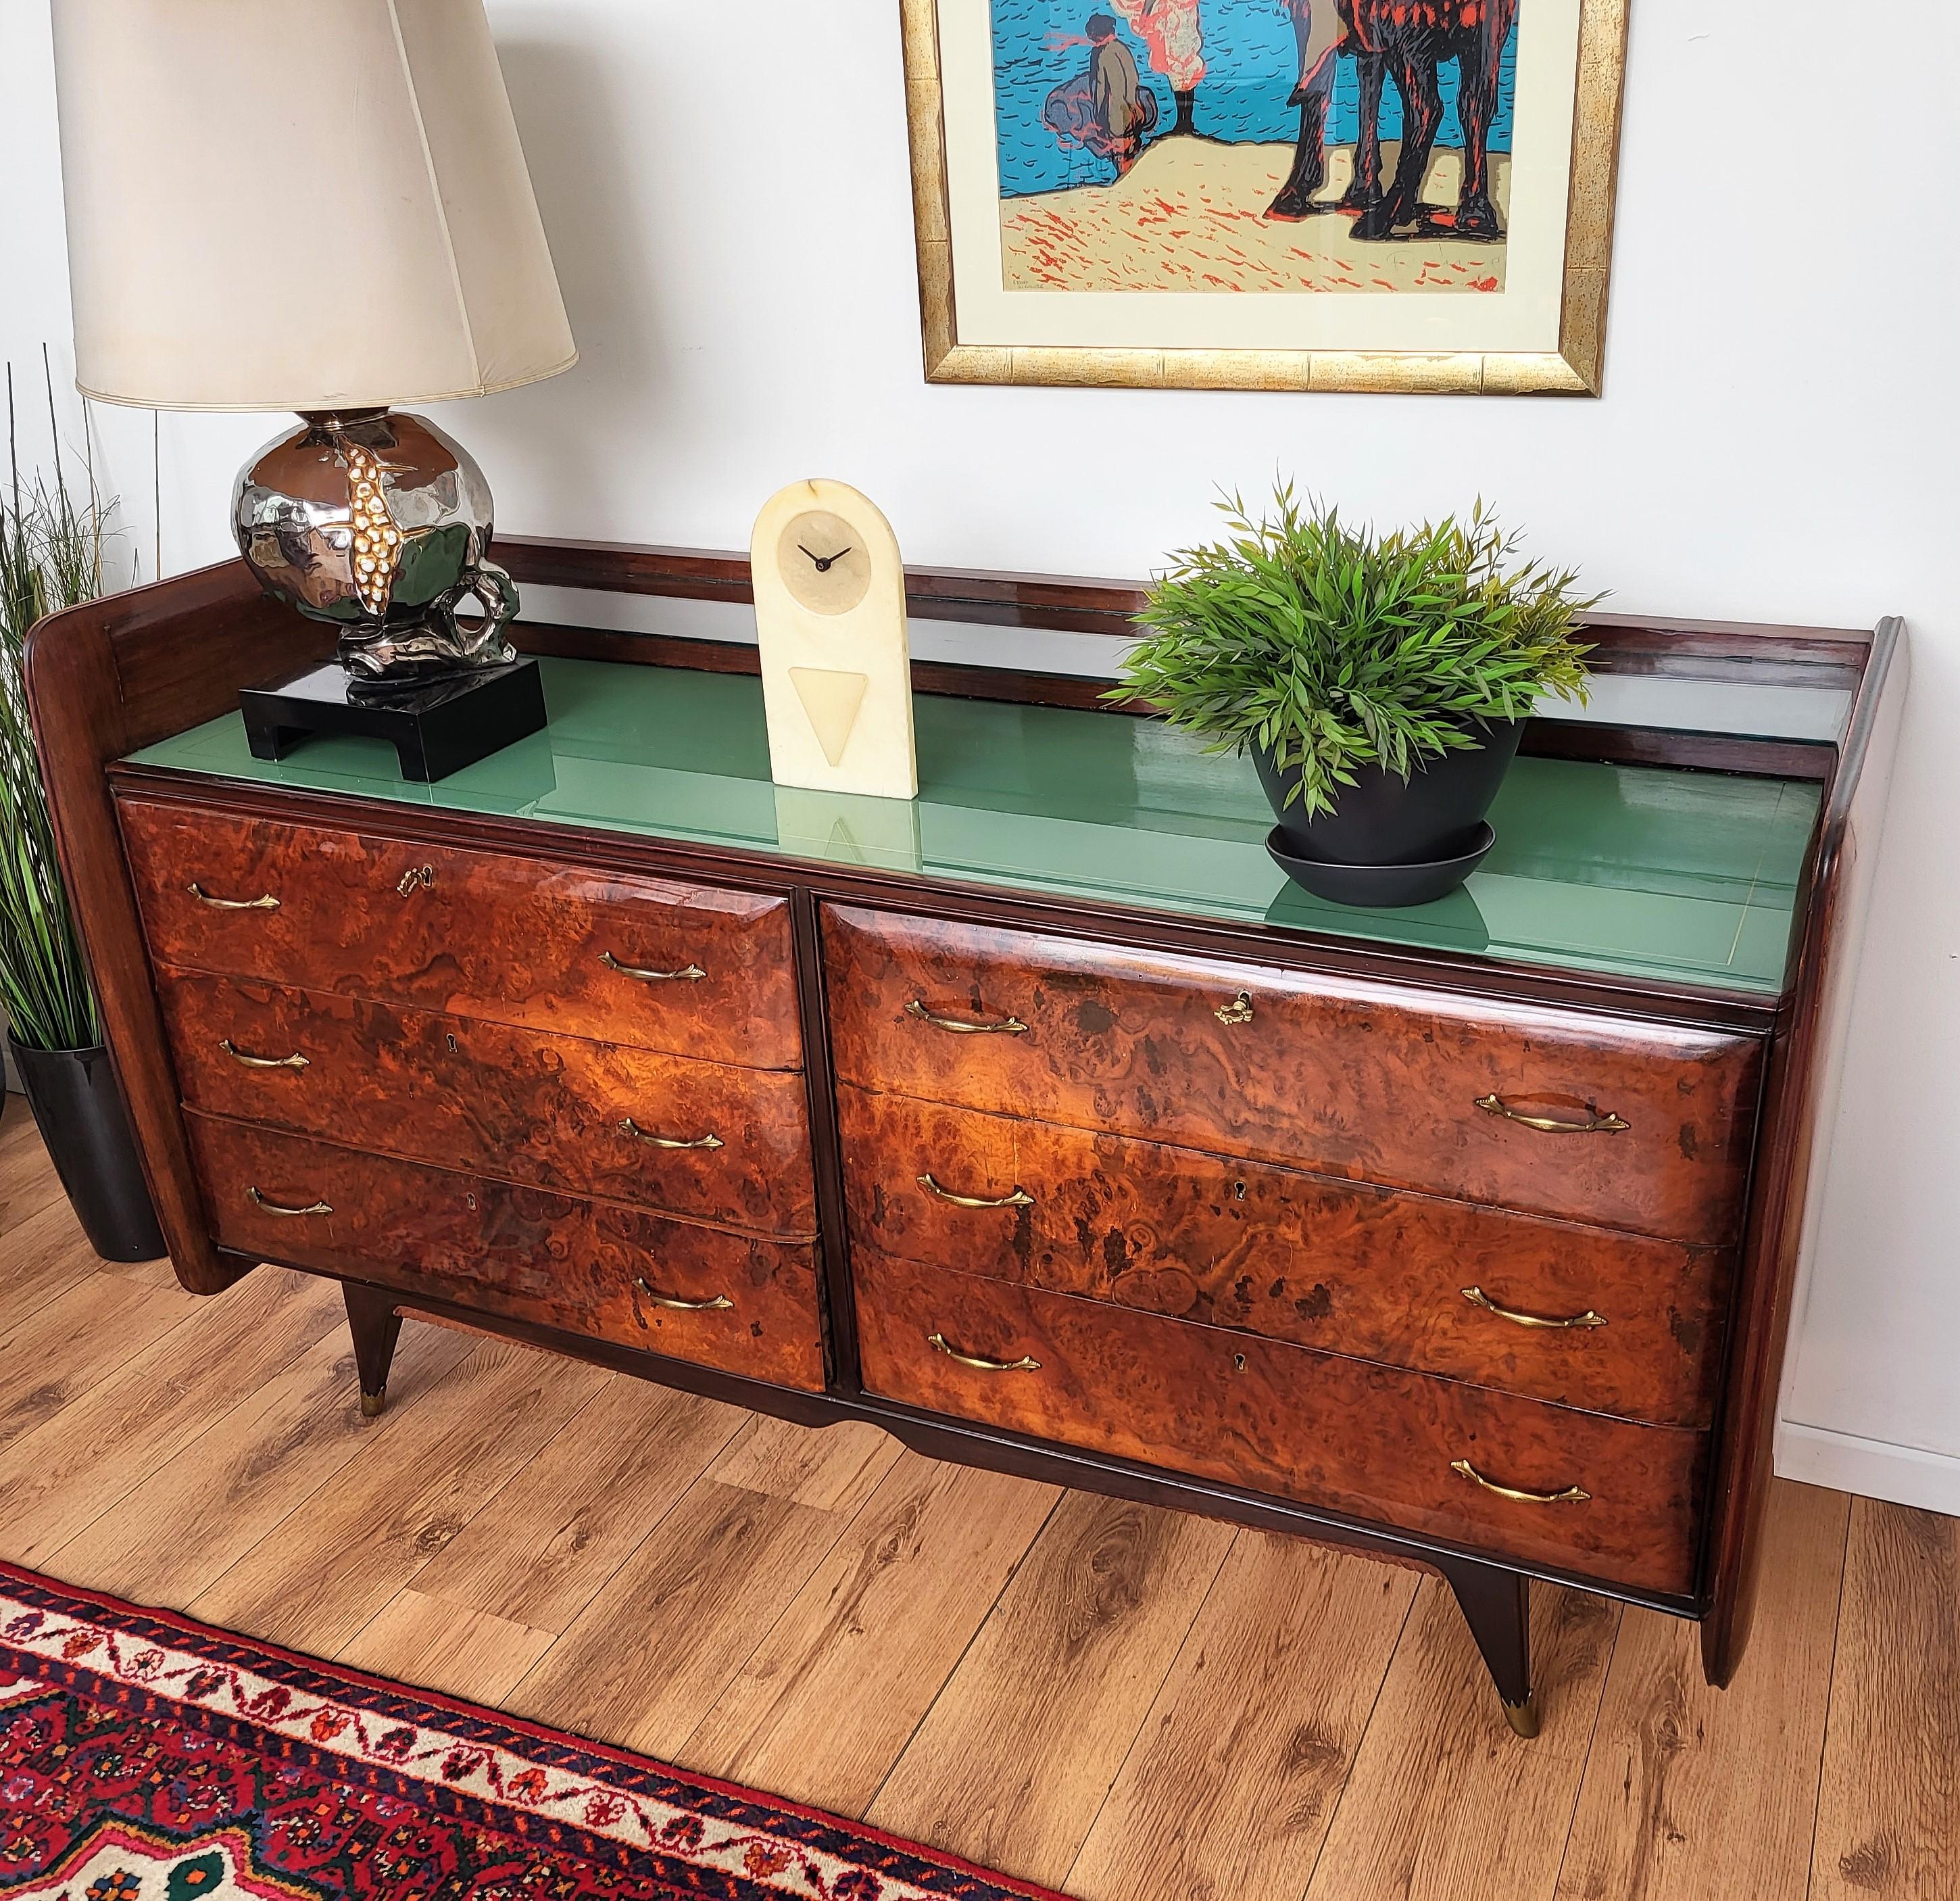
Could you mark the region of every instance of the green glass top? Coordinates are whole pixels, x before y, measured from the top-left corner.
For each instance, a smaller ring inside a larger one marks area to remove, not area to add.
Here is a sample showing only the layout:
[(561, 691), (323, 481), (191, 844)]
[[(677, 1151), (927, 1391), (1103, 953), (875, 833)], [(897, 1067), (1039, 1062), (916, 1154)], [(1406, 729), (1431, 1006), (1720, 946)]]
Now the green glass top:
[(134, 755), (138, 763), (450, 810), (522, 817), (916, 873), (1240, 922), (1250, 921), (1404, 944), (1764, 994), (1783, 983), (1797, 877), (1819, 804), (1815, 782), (1526, 757), (1518, 759), (1491, 815), (1497, 844), (1463, 890), (1434, 904), (1396, 911), (1353, 910), (1315, 899), (1292, 885), (1264, 849), (1273, 819), (1249, 759), (1215, 754), (1154, 719), (922, 695), (915, 702), (921, 792), (916, 803), (791, 790), (772, 785), (759, 682), (755, 677), (548, 658), (543, 661), (550, 727), (431, 787), (403, 780), (392, 747), (377, 740), (316, 738), (279, 764), (251, 757), (238, 714), (230, 714)]

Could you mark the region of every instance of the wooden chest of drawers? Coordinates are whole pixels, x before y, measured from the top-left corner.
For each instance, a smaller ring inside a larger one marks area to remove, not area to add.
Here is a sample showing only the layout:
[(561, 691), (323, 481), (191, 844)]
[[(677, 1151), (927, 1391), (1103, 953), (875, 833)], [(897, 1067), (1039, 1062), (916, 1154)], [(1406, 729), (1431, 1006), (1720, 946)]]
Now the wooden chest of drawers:
[(1625, 1587), (1691, 1592), (1715, 1361), (1726, 1319), (1726, 1243), (1739, 1230), (1761, 1052), (1755, 1040), (1627, 1026), (1572, 1011), (1512, 1011), (1267, 967), (1134, 954), (1063, 940), (838, 908), (826, 915), (825, 945), (853, 1233), (878, 1249), (889, 1227), (912, 1257), (853, 1256), (866, 1384), (888, 1396), (1221, 1478), (1256, 1471), (1262, 1488), (1478, 1546), (1495, 1545)]
[(652, 879), (600, 877), (555, 859), (457, 851), (434, 841), (236, 820), (204, 807), (129, 799), (120, 815), (204, 1203), (219, 1244), (809, 1392), (826, 1383), (816, 1263), (816, 1195), (786, 901)]
[(828, 925), (836, 1069), (843, 1081), (1155, 1140), (1669, 1238), (1731, 1239), (1739, 1228), (1761, 1061), (1760, 1040), (1528, 1007), (1496, 1011), (1488, 1003), (1265, 966), (1149, 955), (1124, 947), (994, 933), (979, 927), (838, 909)]
[(1733, 1250), (1654, 1240), (1147, 1142), (842, 1087), (838, 1094), (853, 1243), (895, 1257), (1424, 1371), (1649, 1423), (1708, 1426), (1719, 1383)]
[(192, 1150), (218, 1241), (241, 1253), (353, 1277), (752, 1377), (815, 1391), (824, 1384), (812, 1244), (776, 1242), (668, 1218), (619, 1203), (577, 1198), (450, 1170), (428, 1167), (196, 1114), (189, 1119)]
[[(1646, 795), (1694, 807), (1617, 887), (1649, 922), (1588, 949), (1568, 908), (1516, 955), (1468, 941), (1456, 915), (1367, 922), (1231, 891), (1265, 862), (1180, 755), (1150, 840), (1167, 860), (1211, 826), (1230, 875), (1189, 855), (1182, 887), (1134, 850), (1152, 750), (1083, 691), (972, 670), (934, 680), (978, 699), (920, 704), (921, 765), (937, 744), (971, 795), (926, 789), (917, 857), (840, 805), (824, 848), (797, 844), (766, 788), (752, 680), (698, 674), (674, 713), (614, 666), (589, 740), (562, 708), (581, 676), (552, 675), (555, 752), (507, 798), (487, 779), (412, 804), (372, 760), (259, 767), (236, 737), (233, 697), (310, 638), (226, 569), (51, 622), (34, 639), (30, 678), (60, 836), (133, 1120), (180, 1278), (208, 1292), (268, 1259), (343, 1280), (366, 1403), (377, 1410), (402, 1313), (455, 1319), (810, 1423), (868, 1419), (924, 1451), (1383, 1552), (1438, 1571), (1455, 1590), (1515, 1724), (1530, 1727), (1526, 1581), (1550, 1577), (1701, 1619), (1710, 1677), (1726, 1682), (1742, 1651), (1821, 1076), (1842, 1029), (1844, 945), (1904, 685), (1895, 637), (1601, 628), (1603, 655), (1650, 673), (1758, 661), (1851, 696), (1840, 740), (1818, 747), (1647, 731), (1527, 741), (1526, 757), (1666, 761), (1755, 777), (1627, 776), (1600, 807), (1609, 826)], [(1078, 584), (1058, 606), (1014, 583), (928, 576), (940, 610), (1122, 626), (1129, 597)], [(1593, 871), (1563, 871), (1554, 837), (1513, 862), (1580, 904)], [(714, 564), (690, 556), (668, 579), (690, 591)], [(1128, 819), (1106, 816), (1128, 773)], [(1073, 797), (1078, 759), (1103, 776)], [(711, 700), (739, 723), (704, 731)]]
[(908, 1403), (1266, 1492), (1640, 1590), (1683, 1594), (1691, 1588), (1707, 1437), (1694, 1431), (1629, 1425), (1484, 1388), (1275, 1343), (1261, 1338), (972, 1278), (861, 1251), (853, 1256), (861, 1350), (867, 1388)]
[(158, 988), (187, 1107), (434, 1164), (457, 1166), (768, 1234), (813, 1239), (817, 1228), (804, 1080), (799, 1071), (761, 1071), (665, 1056), (644, 1049), (158, 965)]
[(646, 877), (606, 876), (565, 861), (447, 849), (425, 836), (403, 842), (324, 827), (238, 820), (231, 814), (132, 798), (121, 807), (123, 832), (152, 954), (170, 966), (236, 974), (714, 1061), (786, 1069), (800, 1067), (800, 1049), (786, 901)]

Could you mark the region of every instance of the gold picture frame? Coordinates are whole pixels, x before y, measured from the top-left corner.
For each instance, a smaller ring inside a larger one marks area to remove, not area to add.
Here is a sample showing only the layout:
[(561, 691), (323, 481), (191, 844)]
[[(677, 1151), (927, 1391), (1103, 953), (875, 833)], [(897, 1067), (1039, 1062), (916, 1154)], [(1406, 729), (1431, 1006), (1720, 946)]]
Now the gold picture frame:
[(900, 0), (926, 379), (942, 384), (1392, 393), (1599, 395), (1612, 247), (1628, 0), (1578, 0), (1577, 58), (1562, 275), (1559, 281), (1555, 349), (1424, 351), (1408, 349), (1177, 348), (963, 341), (959, 333), (938, 0)]

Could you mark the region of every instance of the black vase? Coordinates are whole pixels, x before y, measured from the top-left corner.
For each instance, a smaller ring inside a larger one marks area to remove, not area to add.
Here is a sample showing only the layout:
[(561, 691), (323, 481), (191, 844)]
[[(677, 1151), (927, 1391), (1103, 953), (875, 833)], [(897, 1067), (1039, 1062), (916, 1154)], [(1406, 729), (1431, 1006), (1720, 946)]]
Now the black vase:
[(24, 1047), (9, 1031), (8, 1044), (27, 1097), (60, 1181), (92, 1247), (105, 1260), (132, 1263), (158, 1259), (167, 1253), (140, 1166), (119, 1085), (106, 1048), (51, 1052)]
[(1453, 750), (1418, 764), (1407, 779), (1376, 765), (1357, 768), (1354, 785), (1337, 788), (1335, 810), (1308, 819), (1301, 801), (1287, 798), (1302, 777), (1298, 766), (1280, 771), (1268, 748), (1252, 748), (1257, 770), (1290, 851), (1300, 858), (1335, 864), (1377, 865), (1422, 864), (1447, 858), (1469, 849), (1518, 750), (1526, 722), (1517, 721), (1479, 725), (1484, 743), (1475, 750)]

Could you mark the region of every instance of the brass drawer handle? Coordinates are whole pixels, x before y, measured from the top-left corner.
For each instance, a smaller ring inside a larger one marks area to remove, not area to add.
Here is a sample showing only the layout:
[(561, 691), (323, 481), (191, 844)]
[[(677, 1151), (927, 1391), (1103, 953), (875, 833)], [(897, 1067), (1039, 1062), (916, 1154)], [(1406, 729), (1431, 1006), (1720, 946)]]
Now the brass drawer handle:
[(940, 1017), (931, 1013), (921, 1000), (914, 998), (905, 1005), (905, 1012), (916, 1019), (950, 1033), (962, 1034), (1003, 1033), (1017, 1036), (1026, 1033), (1029, 1026), (1012, 1015), (998, 1023), (975, 1022)]
[(418, 887), (425, 889), (433, 887), (435, 874), (432, 865), (425, 865), (418, 868), (411, 868), (403, 874), (396, 888), (399, 894), (406, 897)]
[(228, 1038), (223, 1038), (218, 1043), (219, 1049), (241, 1065), (254, 1070), (280, 1070), (302, 1071), (310, 1067), (310, 1059), (298, 1052), (282, 1059), (271, 1059), (253, 1055), (239, 1049)]
[(1254, 1008), (1249, 992), (1240, 991), (1231, 1003), (1217, 1007), (1212, 1012), (1220, 1023), (1228, 1025), (1238, 1025), (1251, 1022), (1254, 1017)]
[(721, 1139), (711, 1132), (698, 1138), (684, 1139), (659, 1135), (641, 1129), (630, 1116), (619, 1122), (619, 1129), (625, 1135), (647, 1145), (667, 1150), (716, 1150), (724, 1145)]
[(1010, 1361), (966, 1354), (950, 1345), (941, 1333), (936, 1332), (927, 1336), (928, 1344), (962, 1365), (976, 1370), (990, 1372), (1029, 1371), (1040, 1371), (1041, 1361), (1027, 1355)]
[(634, 1285), (656, 1305), (673, 1310), (689, 1312), (730, 1310), (735, 1304), (723, 1294), (702, 1300), (692, 1300), (660, 1294), (643, 1278), (636, 1278)]
[(266, 1213), (283, 1218), (297, 1218), (329, 1215), (334, 1212), (331, 1205), (320, 1200), (309, 1205), (297, 1207), (282, 1205), (267, 1199), (255, 1185), (247, 1189), (247, 1199), (256, 1206)]
[(199, 883), (193, 881), (187, 887), (190, 893), (200, 903), (211, 908), (228, 911), (272, 911), (281, 908), (281, 900), (269, 893), (250, 900), (240, 900), (221, 898), (207, 893)]
[(1573, 1122), (1526, 1114), (1510, 1107), (1494, 1093), (1474, 1100), (1475, 1107), (1541, 1132), (1556, 1134), (1606, 1132), (1621, 1132), (1628, 1129), (1631, 1125), (1616, 1114), (1598, 1115), (1596, 1111), (1586, 1122)]
[(1606, 1317), (1590, 1309), (1570, 1318), (1545, 1317), (1510, 1309), (1492, 1301), (1478, 1286), (1471, 1286), (1460, 1290), (1462, 1297), (1472, 1305), (1501, 1319), (1526, 1328), (1549, 1329), (1593, 1329), (1609, 1324)]
[(953, 1206), (970, 1209), (996, 1209), (1012, 1207), (1029, 1207), (1034, 1205), (1034, 1199), (1017, 1185), (1009, 1195), (998, 1198), (974, 1197), (952, 1192), (938, 1183), (931, 1173), (925, 1173), (915, 1177), (919, 1185), (937, 1199)]
[(607, 968), (639, 982), (692, 981), (703, 979), (707, 974), (702, 968), (692, 963), (677, 970), (660, 970), (631, 966), (618, 960), (609, 950), (601, 954), (599, 961)]
[(1478, 1473), (1468, 1459), (1452, 1461), (1451, 1470), (1489, 1492), (1512, 1501), (1534, 1504), (1578, 1503), (1589, 1501), (1592, 1495), (1575, 1485), (1559, 1491), (1548, 1492), (1514, 1489), (1493, 1482)]

